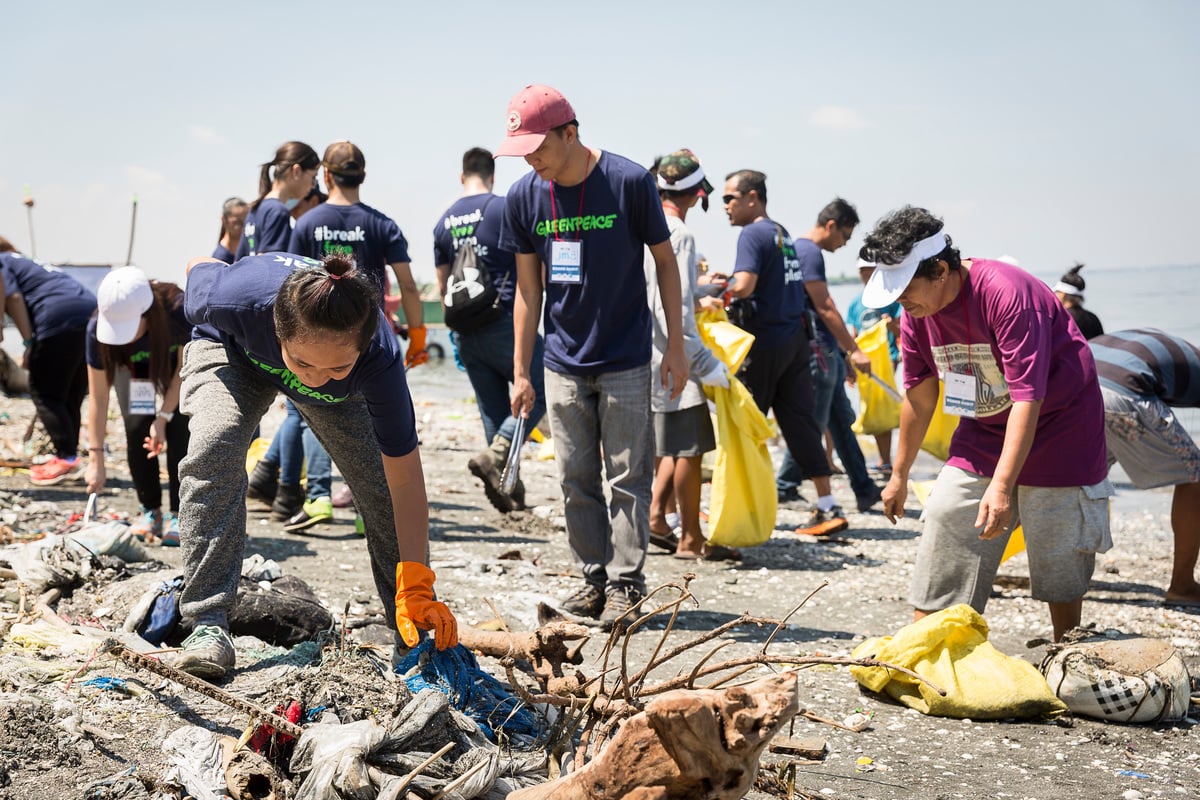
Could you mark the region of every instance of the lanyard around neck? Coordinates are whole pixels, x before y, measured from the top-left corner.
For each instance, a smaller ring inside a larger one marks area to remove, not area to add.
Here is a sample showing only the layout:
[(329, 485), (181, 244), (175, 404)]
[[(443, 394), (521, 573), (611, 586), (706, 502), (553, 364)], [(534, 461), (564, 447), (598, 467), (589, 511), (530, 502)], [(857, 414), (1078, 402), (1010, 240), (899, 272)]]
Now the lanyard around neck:
[[(555, 185), (553, 181), (550, 181), (549, 189), (550, 195), (553, 228), (554, 234), (556, 240), (561, 240), (557, 224), (558, 220), (556, 211), (555, 196)], [(590, 166), (591, 152), (589, 149), (585, 166), (585, 174), (583, 180), (580, 184), (580, 192), (579, 211), (578, 216), (582, 217), (584, 202), (586, 183), (588, 176), (588, 170)], [(576, 242), (581, 239), (582, 228), (576, 229)]]

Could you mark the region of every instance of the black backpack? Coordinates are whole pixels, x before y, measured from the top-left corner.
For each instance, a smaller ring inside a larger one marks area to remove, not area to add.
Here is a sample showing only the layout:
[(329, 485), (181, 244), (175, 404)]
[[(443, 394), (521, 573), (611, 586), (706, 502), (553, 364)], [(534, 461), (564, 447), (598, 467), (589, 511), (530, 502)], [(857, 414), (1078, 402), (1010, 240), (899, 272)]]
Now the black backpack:
[[(505, 314), (500, 294), (493, 282), (489, 271), (479, 260), (474, 243), (463, 241), (458, 248), (446, 284), (446, 290), (443, 300), (445, 325), (458, 333), (469, 333), (501, 319)], [(483, 210), (485, 214), (491, 202), (490, 198)]]

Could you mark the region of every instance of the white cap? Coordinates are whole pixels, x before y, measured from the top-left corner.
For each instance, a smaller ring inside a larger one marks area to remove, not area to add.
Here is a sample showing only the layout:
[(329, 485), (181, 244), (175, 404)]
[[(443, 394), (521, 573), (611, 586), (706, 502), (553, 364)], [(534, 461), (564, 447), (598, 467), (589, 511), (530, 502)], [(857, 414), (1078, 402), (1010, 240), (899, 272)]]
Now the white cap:
[(942, 230), (915, 243), (907, 255), (898, 264), (875, 263), (876, 269), (864, 287), (862, 298), (863, 305), (869, 308), (884, 308), (897, 300), (907, 287), (922, 261), (939, 254), (946, 248), (946, 240)]
[(132, 342), (136, 337), (142, 314), (153, 305), (153, 292), (145, 272), (136, 267), (128, 266), (112, 270), (104, 278), (98, 288), (97, 338), (101, 343), (109, 345), (123, 345)]

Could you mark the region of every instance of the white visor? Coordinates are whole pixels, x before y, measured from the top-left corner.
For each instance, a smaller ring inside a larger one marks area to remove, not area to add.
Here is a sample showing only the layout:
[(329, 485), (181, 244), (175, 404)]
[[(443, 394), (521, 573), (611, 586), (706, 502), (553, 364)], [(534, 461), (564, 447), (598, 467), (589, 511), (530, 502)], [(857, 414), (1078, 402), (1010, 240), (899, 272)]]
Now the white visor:
[(942, 252), (947, 247), (944, 233), (940, 231), (923, 240), (916, 242), (905, 258), (895, 265), (876, 263), (876, 269), (864, 288), (862, 299), (864, 306), (871, 308), (883, 308), (896, 301), (907, 287), (921, 262)]
[(697, 169), (692, 173), (672, 183), (668, 182), (660, 172), (657, 177), (657, 184), (660, 189), (671, 191), (684, 191), (700, 184), (705, 178), (705, 174), (702, 168), (697, 165)]
[(1052, 291), (1074, 296), (1081, 297), (1083, 296), (1081, 290), (1076, 287), (1061, 281), (1060, 281), (1052, 287)]

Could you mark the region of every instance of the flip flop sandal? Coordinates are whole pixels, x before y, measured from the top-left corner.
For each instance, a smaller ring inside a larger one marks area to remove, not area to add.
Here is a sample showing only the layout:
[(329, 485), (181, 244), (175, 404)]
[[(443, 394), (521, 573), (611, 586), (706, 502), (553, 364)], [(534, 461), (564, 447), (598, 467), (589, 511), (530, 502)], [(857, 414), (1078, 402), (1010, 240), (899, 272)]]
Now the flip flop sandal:
[(657, 547), (673, 552), (677, 549), (679, 542), (678, 536), (673, 532), (663, 533), (658, 533), (651, 531), (649, 538), (649, 542)]

